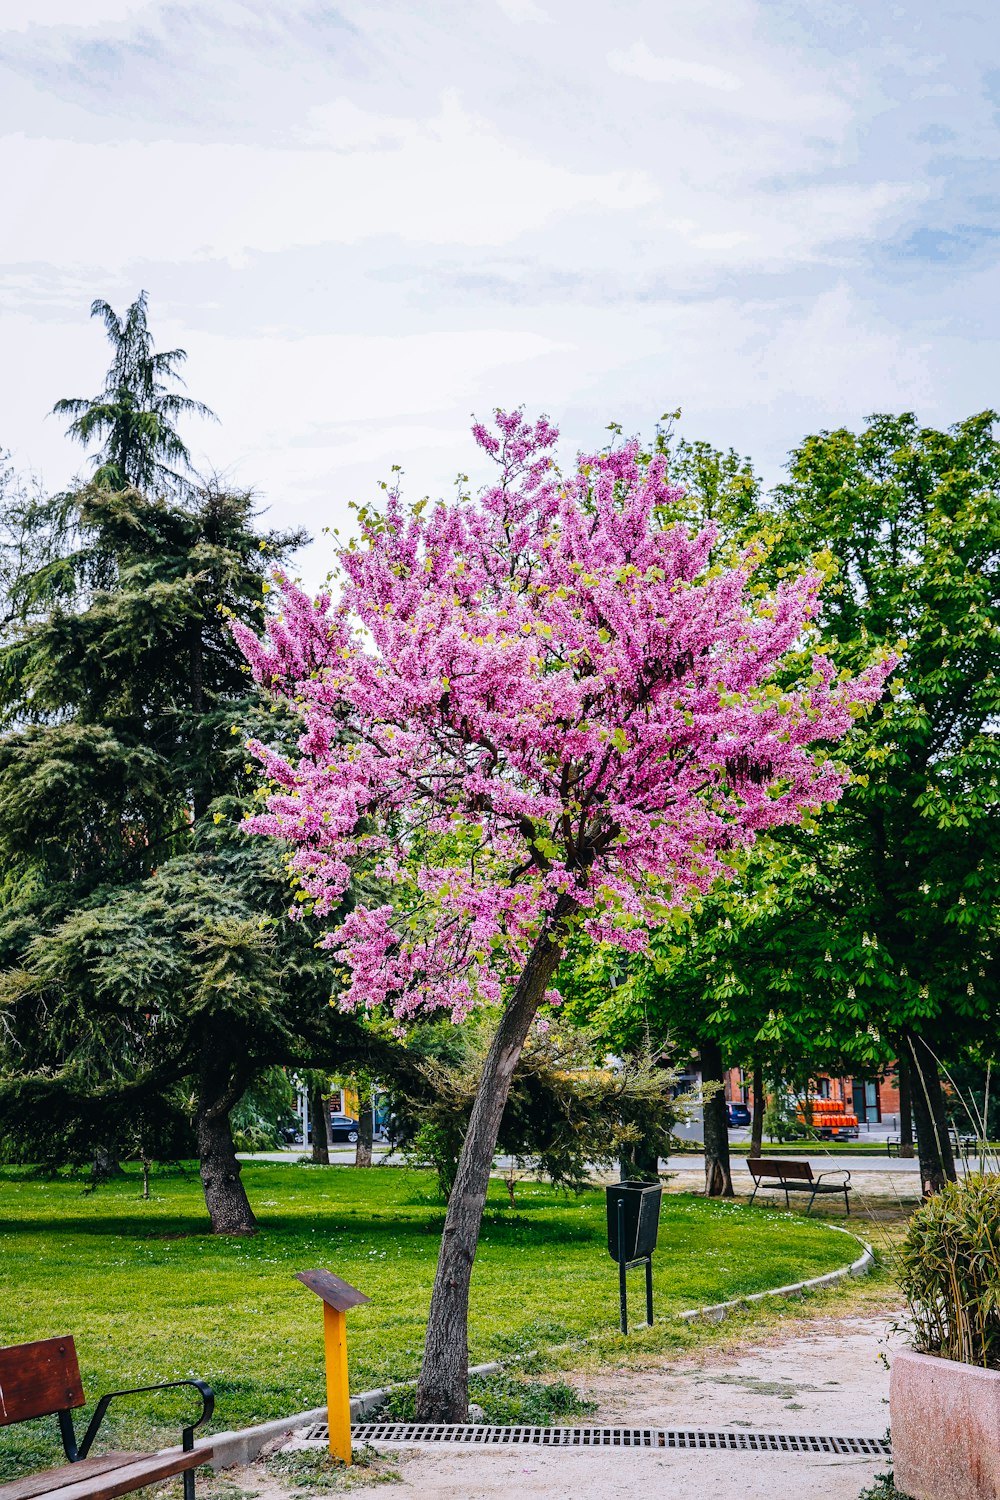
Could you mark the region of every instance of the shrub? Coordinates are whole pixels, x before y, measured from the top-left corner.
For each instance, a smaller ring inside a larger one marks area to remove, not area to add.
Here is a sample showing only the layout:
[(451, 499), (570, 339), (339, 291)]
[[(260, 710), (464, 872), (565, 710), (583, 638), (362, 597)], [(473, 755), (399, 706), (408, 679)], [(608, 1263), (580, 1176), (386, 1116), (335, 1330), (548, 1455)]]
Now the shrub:
[(909, 1500), (900, 1491), (896, 1489), (891, 1468), (888, 1472), (876, 1475), (872, 1486), (863, 1490), (859, 1496), (859, 1500)]
[(1000, 1368), (1000, 1176), (969, 1175), (960, 1183), (947, 1185), (914, 1213), (896, 1259), (898, 1278), (909, 1305), (912, 1322), (911, 1340), (918, 1351), (991, 1368)]
[[(578, 1032), (550, 1025), (547, 1031), (533, 1033), (523, 1048), (500, 1126), (496, 1148), (512, 1162), (505, 1179), (513, 1208), (519, 1176), (529, 1171), (545, 1177), (554, 1185), (579, 1193), (589, 1185), (593, 1167), (609, 1167), (641, 1141), (654, 1159), (669, 1153), (677, 1120), (685, 1117), (689, 1099), (676, 1094), (677, 1074), (657, 1057), (642, 1053), (608, 1068), (603, 1055)], [(450, 1022), (437, 1026), (424, 1024), (408, 1050), (416, 1057), (416, 1076), (397, 1085), (393, 1099), (395, 1135), (410, 1166), (431, 1165), (437, 1176), (442, 1198), (449, 1200), (479, 1081), (492, 1038), (492, 1027), (475, 1017), (458, 1029)]]

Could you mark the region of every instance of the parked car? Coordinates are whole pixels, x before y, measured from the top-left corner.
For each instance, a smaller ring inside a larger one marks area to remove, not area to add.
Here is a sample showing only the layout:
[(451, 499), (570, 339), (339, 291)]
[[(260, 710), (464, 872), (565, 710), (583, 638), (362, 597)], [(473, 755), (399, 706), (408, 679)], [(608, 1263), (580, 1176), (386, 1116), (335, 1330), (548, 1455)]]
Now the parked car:
[(752, 1123), (751, 1111), (745, 1103), (735, 1102), (727, 1102), (728, 1128), (743, 1128), (750, 1127)]
[(332, 1141), (346, 1141), (350, 1143), (356, 1143), (358, 1139), (359, 1122), (347, 1115), (339, 1114), (331, 1114), (330, 1120), (331, 1136)]

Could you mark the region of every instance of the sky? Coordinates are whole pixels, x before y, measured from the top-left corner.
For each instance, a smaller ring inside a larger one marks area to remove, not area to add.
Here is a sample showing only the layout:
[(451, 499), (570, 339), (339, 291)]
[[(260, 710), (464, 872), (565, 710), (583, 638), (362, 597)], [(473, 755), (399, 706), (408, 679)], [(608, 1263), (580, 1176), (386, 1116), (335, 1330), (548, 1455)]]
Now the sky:
[(97, 394), (109, 357), (102, 326), (87, 315), (95, 296), (122, 310), (144, 287), (157, 346), (186, 348), (188, 389), (220, 418), (183, 427), (197, 468), (256, 492), (271, 524), (303, 526), (318, 539), (299, 565), (307, 578), (326, 570), (325, 528), (351, 529), (349, 502), (369, 502), (398, 463), (407, 495), (450, 493), (458, 471), (486, 479), (468, 427), (499, 405), (550, 415), (569, 453), (602, 445), (609, 421), (648, 435), (662, 413), (681, 407), (683, 431), (750, 455), (768, 482), (778, 480), (788, 450), (807, 433), (904, 408), (939, 426), (1000, 402), (1000, 10), (992, 0), (604, 0), (316, 0), (218, 0), (193, 6), (161, 0), (0, 0), (0, 448), (51, 489), (86, 471), (86, 456), (49, 412), (58, 397)]

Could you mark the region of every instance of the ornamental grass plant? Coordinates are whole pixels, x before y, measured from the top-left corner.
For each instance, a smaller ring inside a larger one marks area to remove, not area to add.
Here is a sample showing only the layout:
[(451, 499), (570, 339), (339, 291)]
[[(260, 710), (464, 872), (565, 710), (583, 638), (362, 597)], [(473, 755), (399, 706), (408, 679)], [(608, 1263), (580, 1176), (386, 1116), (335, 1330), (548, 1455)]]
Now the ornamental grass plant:
[(1000, 1369), (1000, 1174), (975, 1174), (945, 1186), (916, 1211), (897, 1253), (897, 1275), (909, 1307), (912, 1345), (920, 1352), (993, 1369)]

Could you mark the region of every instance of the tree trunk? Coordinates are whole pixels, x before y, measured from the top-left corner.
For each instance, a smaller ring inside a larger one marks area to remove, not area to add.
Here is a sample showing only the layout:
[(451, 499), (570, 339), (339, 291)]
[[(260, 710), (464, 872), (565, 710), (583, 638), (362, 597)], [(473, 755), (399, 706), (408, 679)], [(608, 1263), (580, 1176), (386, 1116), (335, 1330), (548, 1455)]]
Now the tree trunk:
[(912, 1064), (911, 1093), (913, 1117), (916, 1128), (918, 1153), (923, 1196), (927, 1198), (950, 1181), (957, 1181), (957, 1176), (945, 1112), (939, 1069), (935, 1058), (924, 1042), (907, 1032), (908, 1063)]
[(702, 1081), (719, 1085), (703, 1103), (703, 1123), (705, 1166), (705, 1197), (734, 1197), (729, 1153), (728, 1124), (724, 1086), (724, 1074), (721, 1050), (717, 1042), (710, 1040), (702, 1042), (700, 1049)]
[(912, 1159), (914, 1155), (914, 1144), (911, 1090), (911, 1070), (908, 1059), (901, 1047), (897, 1063), (898, 1084), (900, 1104), (899, 1119), (899, 1156)]
[(113, 1153), (102, 1146), (98, 1146), (95, 1150), (91, 1171), (93, 1185), (125, 1175), (117, 1153)]
[(559, 901), (548, 926), (537, 939), (511, 999), (501, 1017), (477, 1089), (447, 1211), (428, 1320), (423, 1361), (417, 1388), (416, 1418), (419, 1423), (464, 1423), (468, 1413), (468, 1303), (470, 1282), (497, 1139), (514, 1072), (534, 1017), (561, 957), (565, 920), (576, 908), (576, 903), (565, 894)]
[(204, 1084), (200, 1092), (196, 1121), (196, 1137), (205, 1202), (210, 1216), (213, 1234), (252, 1235), (257, 1232), (257, 1224), (241, 1180), (241, 1165), (237, 1159), (228, 1114), (243, 1092), (232, 1087), (208, 1089)]
[(367, 1168), (372, 1167), (373, 1125), (373, 1106), (374, 1100), (372, 1092), (364, 1090), (359, 1083), (358, 1092), (359, 1105), (358, 1138), (355, 1157), (355, 1166)]
[(329, 1113), (324, 1089), (317, 1085), (310, 1092), (311, 1136), (311, 1160), (313, 1164), (330, 1165), (329, 1149)]
[(764, 1117), (766, 1110), (766, 1091), (760, 1058), (754, 1057), (752, 1068), (752, 1082), (753, 1104), (750, 1150), (750, 1157), (758, 1158), (762, 1155), (763, 1143)]

